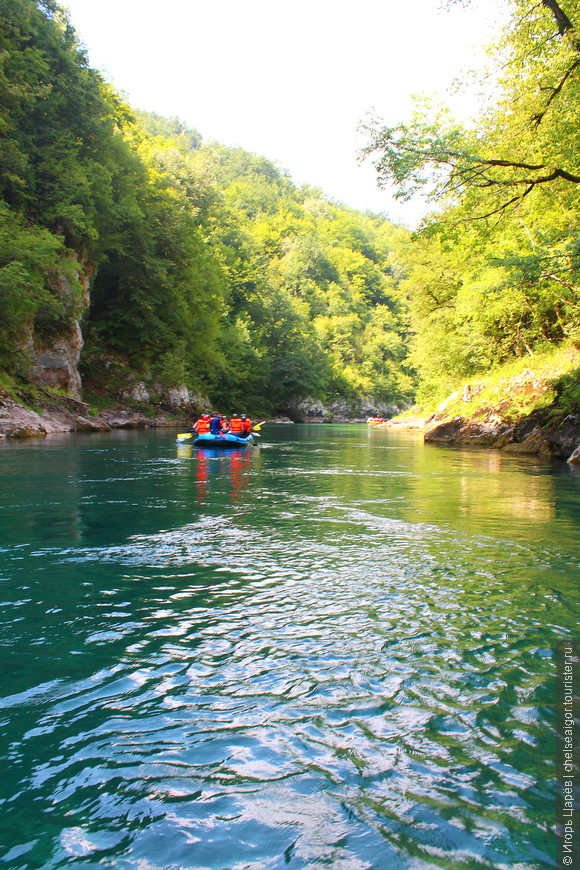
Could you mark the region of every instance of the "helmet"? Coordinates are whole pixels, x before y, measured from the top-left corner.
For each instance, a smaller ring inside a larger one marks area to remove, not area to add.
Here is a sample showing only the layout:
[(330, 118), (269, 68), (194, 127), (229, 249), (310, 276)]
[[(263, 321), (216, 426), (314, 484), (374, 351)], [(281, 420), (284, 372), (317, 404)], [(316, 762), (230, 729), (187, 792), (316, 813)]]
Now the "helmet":
[(246, 415), (241, 415), (241, 419), (243, 420), (247, 419)]

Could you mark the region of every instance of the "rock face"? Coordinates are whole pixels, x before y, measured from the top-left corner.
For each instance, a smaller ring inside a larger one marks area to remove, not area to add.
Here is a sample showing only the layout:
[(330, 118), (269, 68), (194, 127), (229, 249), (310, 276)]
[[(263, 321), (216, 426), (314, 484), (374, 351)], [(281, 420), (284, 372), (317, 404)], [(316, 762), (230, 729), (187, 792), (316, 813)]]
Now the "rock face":
[(580, 447), (580, 415), (569, 415), (563, 421), (557, 429), (548, 433), (548, 440), (551, 453), (556, 456), (564, 458), (572, 457)]
[(320, 401), (310, 398), (293, 401), (288, 404), (288, 414), (295, 422), (306, 423), (320, 423), (332, 421), (332, 414)]
[(152, 400), (144, 382), (142, 381), (136, 381), (120, 392), (119, 397), (121, 401), (147, 404)]
[[(23, 349), (25, 355), (29, 360), (26, 372), (27, 380), (43, 388), (62, 390), (77, 399), (81, 399), (81, 380), (78, 369), (79, 360), (83, 345), (83, 337), (78, 319), (72, 323), (66, 330), (49, 339), (45, 338), (41, 341), (32, 331)], [(75, 262), (76, 277), (80, 290), (80, 297), (67, 278), (61, 275), (56, 280), (54, 289), (59, 298), (65, 301), (75, 299), (80, 307), (79, 318), (89, 306), (89, 286), (94, 272), (88, 264)]]
[(326, 406), (319, 400), (309, 397), (302, 399), (295, 399), (289, 402), (287, 410), (289, 417), (292, 421), (302, 423), (334, 423), (365, 422), (369, 416), (378, 416), (388, 419), (399, 413), (400, 408), (383, 402), (375, 402), (372, 397), (364, 397), (351, 402), (340, 399), (334, 400)]
[(162, 409), (176, 413), (183, 412), (190, 414), (202, 413), (210, 408), (210, 403), (208, 398), (189, 390), (184, 384), (176, 387), (168, 387), (153, 379), (146, 380), (139, 380), (133, 375), (129, 375), (125, 385), (118, 390), (117, 397), (121, 403), (153, 404)]
[(81, 399), (81, 380), (78, 370), (78, 363), (83, 343), (80, 327), (77, 323), (67, 336), (58, 336), (51, 344), (50, 348), (38, 348), (32, 340), (27, 347), (32, 358), (32, 362), (27, 372), (29, 380), (40, 387), (63, 390), (77, 399)]
[(457, 417), (449, 421), (441, 423), (428, 430), (425, 435), (425, 442), (453, 443), (464, 444), (471, 443), (486, 447), (497, 446), (497, 442), (506, 438), (511, 427), (504, 423), (497, 424), (485, 422), (478, 422), (466, 420), (462, 417)]
[(210, 404), (209, 399), (189, 390), (184, 384), (177, 387), (169, 388), (161, 388), (160, 401), (159, 403), (162, 408), (174, 412), (190, 412), (200, 413), (210, 409)]

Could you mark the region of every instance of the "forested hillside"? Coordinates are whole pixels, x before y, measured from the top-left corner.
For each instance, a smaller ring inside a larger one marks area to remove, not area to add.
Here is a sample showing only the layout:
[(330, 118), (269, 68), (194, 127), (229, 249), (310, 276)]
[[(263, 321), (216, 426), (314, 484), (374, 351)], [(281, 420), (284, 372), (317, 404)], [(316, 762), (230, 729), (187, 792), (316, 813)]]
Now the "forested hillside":
[(0, 7), (0, 301), (0, 360), (5, 387), (29, 380), (41, 383), (51, 373), (52, 385), (80, 395), (80, 386), (58, 372), (79, 364), (85, 396), (112, 402), (137, 382), (146, 384), (150, 395), (182, 384), (228, 411), (240, 403), (262, 413), (280, 412), (291, 399), (373, 396), (376, 401), (403, 403), (412, 396), (414, 384), (407, 358), (407, 307), (399, 289), (404, 273), (399, 252), (408, 233), (377, 216), (360, 213), (326, 200), (318, 190), (296, 187), (283, 171), (264, 158), (204, 141), (200, 134), (177, 121), (133, 111), (89, 64), (64, 12), (51, 0), (2, 0)]
[[(78, 38), (54, 0), (0, 0), (0, 387), (13, 392), (32, 382), (98, 404), (121, 402), (160, 404), (172, 388), (184, 396), (202, 396), (226, 412), (245, 407), (264, 415), (282, 414), (301, 397), (358, 404), (362, 398), (403, 406), (415, 397), (431, 408), (460, 384), (520, 358), (529, 362), (562, 346), (580, 346), (580, 144), (577, 119), (580, 94), (579, 0), (512, 1), (510, 22), (491, 55), (489, 80), (495, 88), (479, 118), (469, 127), (422, 99), (411, 122), (388, 128), (379, 120), (368, 125), (368, 154), (376, 161), (379, 183), (394, 185), (402, 198), (427, 190), (436, 209), (414, 235), (377, 215), (361, 213), (327, 200), (319, 190), (296, 186), (282, 169), (263, 157), (208, 141), (180, 121), (133, 110), (89, 64)], [(566, 409), (580, 410), (578, 371), (565, 374)]]

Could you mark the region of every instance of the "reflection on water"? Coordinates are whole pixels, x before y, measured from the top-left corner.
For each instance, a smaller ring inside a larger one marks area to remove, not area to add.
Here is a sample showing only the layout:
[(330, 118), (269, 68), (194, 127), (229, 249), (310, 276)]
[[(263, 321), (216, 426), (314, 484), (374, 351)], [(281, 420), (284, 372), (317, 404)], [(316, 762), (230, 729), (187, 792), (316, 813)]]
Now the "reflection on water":
[[(502, 454), (496, 451), (487, 451), (481, 454), (464, 452), (460, 454), (453, 464), (453, 472), (460, 487), (459, 508), (462, 514), (480, 519), (486, 517), (496, 523), (502, 519), (521, 518), (527, 517), (541, 523), (553, 519), (556, 508), (556, 494), (553, 483), (553, 478), (548, 474), (541, 474), (525, 466), (523, 470), (533, 472), (521, 474), (522, 469), (509, 463), (502, 462)], [(423, 495), (429, 497), (429, 492), (421, 485)], [(450, 493), (446, 487), (446, 498)], [(437, 481), (433, 481), (434, 486), (437, 487)]]
[(249, 477), (251, 469), (255, 472), (260, 463), (257, 455), (252, 456), (252, 450), (248, 448), (238, 449), (199, 449), (190, 444), (178, 444), (176, 451), (178, 459), (183, 460), (182, 470), (187, 476), (190, 471), (187, 463), (188, 459), (194, 467), (195, 483), (195, 499), (201, 503), (208, 503), (212, 486), (219, 480), (220, 484), (229, 483), (229, 492), (231, 503), (235, 504), (240, 501), (244, 491), (249, 485)]
[(0, 447), (0, 559), (3, 695), (0, 706), (3, 765), (0, 861), (8, 868), (111, 867), (123, 870), (309, 868), (556, 867), (553, 833), (555, 784), (554, 643), (577, 630), (580, 482), (564, 465), (549, 465), (493, 453), (424, 447), (418, 439), (360, 427), (265, 427), (260, 447), (228, 453), (175, 445), (167, 434), (129, 433)]

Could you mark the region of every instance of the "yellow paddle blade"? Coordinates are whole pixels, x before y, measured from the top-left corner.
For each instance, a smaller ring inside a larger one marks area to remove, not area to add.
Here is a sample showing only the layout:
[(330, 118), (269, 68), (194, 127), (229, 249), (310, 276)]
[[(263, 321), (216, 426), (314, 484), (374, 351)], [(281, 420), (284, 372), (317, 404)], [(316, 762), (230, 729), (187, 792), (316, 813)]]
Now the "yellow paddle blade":
[(252, 429), (257, 432), (266, 421), (261, 421), (261, 422), (252, 426)]
[(193, 438), (192, 433), (178, 433), (176, 437), (183, 440)]

